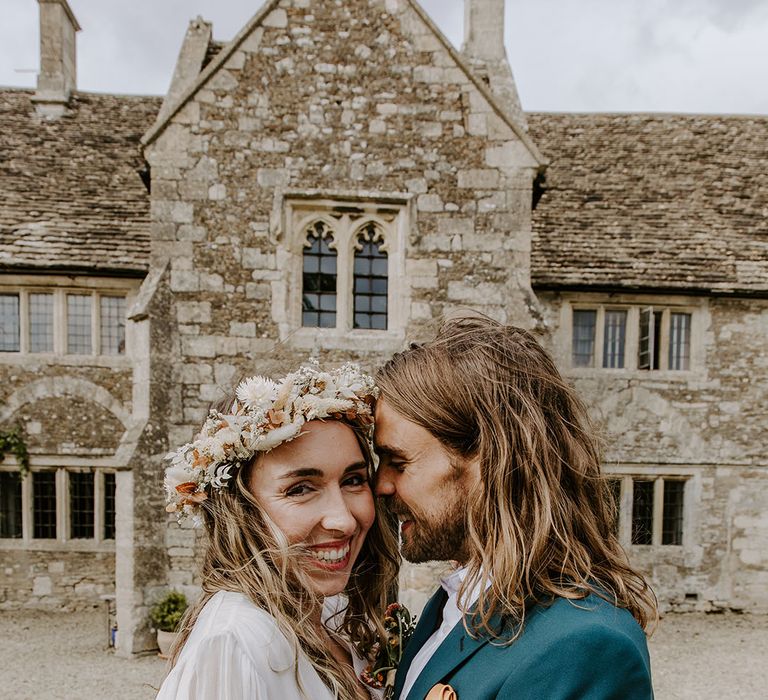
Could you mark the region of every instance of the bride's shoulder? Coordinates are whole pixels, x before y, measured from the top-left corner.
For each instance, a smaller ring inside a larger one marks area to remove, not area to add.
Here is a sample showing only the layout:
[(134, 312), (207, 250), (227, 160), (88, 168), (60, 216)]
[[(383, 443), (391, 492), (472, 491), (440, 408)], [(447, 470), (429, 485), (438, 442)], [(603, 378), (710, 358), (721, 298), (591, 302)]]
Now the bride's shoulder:
[(280, 666), (284, 663), (292, 664), (294, 660), (294, 650), (270, 614), (257, 606), (243, 594), (231, 591), (219, 591), (213, 595), (203, 608), (192, 633), (206, 638), (221, 637), (228, 637), (236, 641), (257, 660), (264, 657), (264, 651), (268, 649), (271, 662)]

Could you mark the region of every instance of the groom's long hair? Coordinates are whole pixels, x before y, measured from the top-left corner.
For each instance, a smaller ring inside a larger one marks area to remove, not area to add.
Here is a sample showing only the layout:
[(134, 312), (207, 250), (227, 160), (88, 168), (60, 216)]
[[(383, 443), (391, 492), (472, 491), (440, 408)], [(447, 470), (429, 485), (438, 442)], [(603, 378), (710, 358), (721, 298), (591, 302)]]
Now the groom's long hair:
[[(468, 572), (458, 600), (469, 590), (481, 591), (470, 631), (498, 638), (515, 638), (523, 628), (526, 609), (532, 602), (546, 603), (556, 597), (582, 599), (592, 592), (630, 611), (644, 629), (656, 618), (656, 599), (642, 575), (631, 568), (614, 532), (615, 508), (606, 479), (601, 475), (599, 443), (588, 419), (586, 408), (531, 333), (481, 317), (466, 317), (446, 322), (433, 341), (396, 354), (379, 372), (377, 379), (383, 397), (398, 413), (429, 431), (449, 452), (463, 460), (479, 459), (481, 479), (469, 496), (467, 527)], [(492, 621), (498, 614), (509, 624), (503, 635)]]

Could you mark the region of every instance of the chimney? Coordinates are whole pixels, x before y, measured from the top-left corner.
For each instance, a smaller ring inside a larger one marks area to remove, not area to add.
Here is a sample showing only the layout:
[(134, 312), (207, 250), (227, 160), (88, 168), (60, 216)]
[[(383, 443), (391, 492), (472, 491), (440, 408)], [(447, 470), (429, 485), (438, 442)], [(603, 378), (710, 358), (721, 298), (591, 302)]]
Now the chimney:
[(56, 118), (64, 113), (71, 94), (76, 88), (76, 34), (81, 28), (66, 0), (38, 0), (40, 12), (40, 71), (38, 75), (37, 89), (32, 101), (36, 102), (38, 114), (48, 118)]
[(195, 19), (190, 21), (178, 58), (170, 86), (157, 117), (158, 122), (162, 122), (176, 105), (183, 94), (197, 79), (203, 67), (212, 37), (212, 23), (206, 21), (199, 16)]
[(465, 0), (465, 38), (462, 51), (466, 61), (478, 76), (486, 83), (497, 98), (500, 104), (507, 112), (523, 129), (527, 130), (527, 121), (521, 107), (512, 71), (508, 61), (504, 44), (504, 24), (505, 0)]

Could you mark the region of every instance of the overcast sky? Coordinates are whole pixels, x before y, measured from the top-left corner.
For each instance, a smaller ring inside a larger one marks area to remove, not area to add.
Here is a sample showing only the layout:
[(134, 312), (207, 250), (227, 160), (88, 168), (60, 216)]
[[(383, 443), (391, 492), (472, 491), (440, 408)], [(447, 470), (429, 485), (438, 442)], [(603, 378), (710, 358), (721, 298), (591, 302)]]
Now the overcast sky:
[[(524, 108), (529, 111), (628, 111), (768, 114), (768, 0), (510, 0), (506, 0), (505, 34), (507, 50)], [(199, 14), (213, 23), (214, 39), (230, 40), (261, 5), (260, 0), (69, 0), (83, 31), (78, 34), (78, 88), (89, 91), (118, 93), (165, 94), (188, 20)], [(0, 86), (34, 87), (38, 65), (38, 3), (34, 0), (2, 0), (2, 22), (0, 26)], [(422, 0), (422, 4), (456, 47), (463, 39), (463, 0)]]

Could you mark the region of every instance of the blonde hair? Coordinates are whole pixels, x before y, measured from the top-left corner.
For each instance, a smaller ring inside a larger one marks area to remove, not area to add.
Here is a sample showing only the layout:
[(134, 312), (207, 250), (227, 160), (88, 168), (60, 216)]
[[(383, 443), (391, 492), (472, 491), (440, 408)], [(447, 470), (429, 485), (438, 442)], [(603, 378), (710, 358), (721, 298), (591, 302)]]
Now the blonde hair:
[[(460, 460), (478, 459), (481, 478), (468, 497), (467, 524), (468, 572), (458, 599), (476, 587), (480, 592), (471, 632), (511, 641), (522, 632), (527, 606), (534, 602), (548, 604), (555, 597), (581, 599), (592, 593), (630, 611), (644, 629), (657, 616), (655, 596), (642, 576), (630, 566), (613, 530), (614, 508), (606, 480), (601, 476), (599, 444), (583, 403), (559, 373), (552, 360), (530, 332), (481, 317), (467, 317), (445, 322), (434, 341), (395, 355), (377, 374), (381, 397), (401, 415), (426, 429)], [(502, 615), (503, 630), (491, 622), (496, 615)]]
[[(211, 490), (210, 497), (201, 504), (207, 540), (201, 569), (202, 595), (183, 617), (169, 665), (174, 666), (202, 609), (217, 591), (235, 591), (244, 595), (273, 618), (281, 631), (294, 647), (297, 660), (300, 649), (334, 696), (346, 700), (358, 698), (356, 681), (330, 652), (325, 639), (310, 622), (323, 600), (312, 589), (311, 583), (297, 559), (305, 551), (299, 546), (290, 546), (285, 536), (269, 519), (247, 487), (250, 470), (258, 467), (258, 458), (238, 471), (226, 489)], [(387, 603), (387, 593), (397, 575), (399, 564), (396, 539), (387, 517), (379, 512), (365, 539), (344, 592), (349, 601), (339, 632), (348, 638), (364, 656), (384, 634), (379, 618)], [(373, 480), (374, 462), (368, 441), (359, 426), (343, 420), (354, 431), (368, 467), (368, 478)]]

